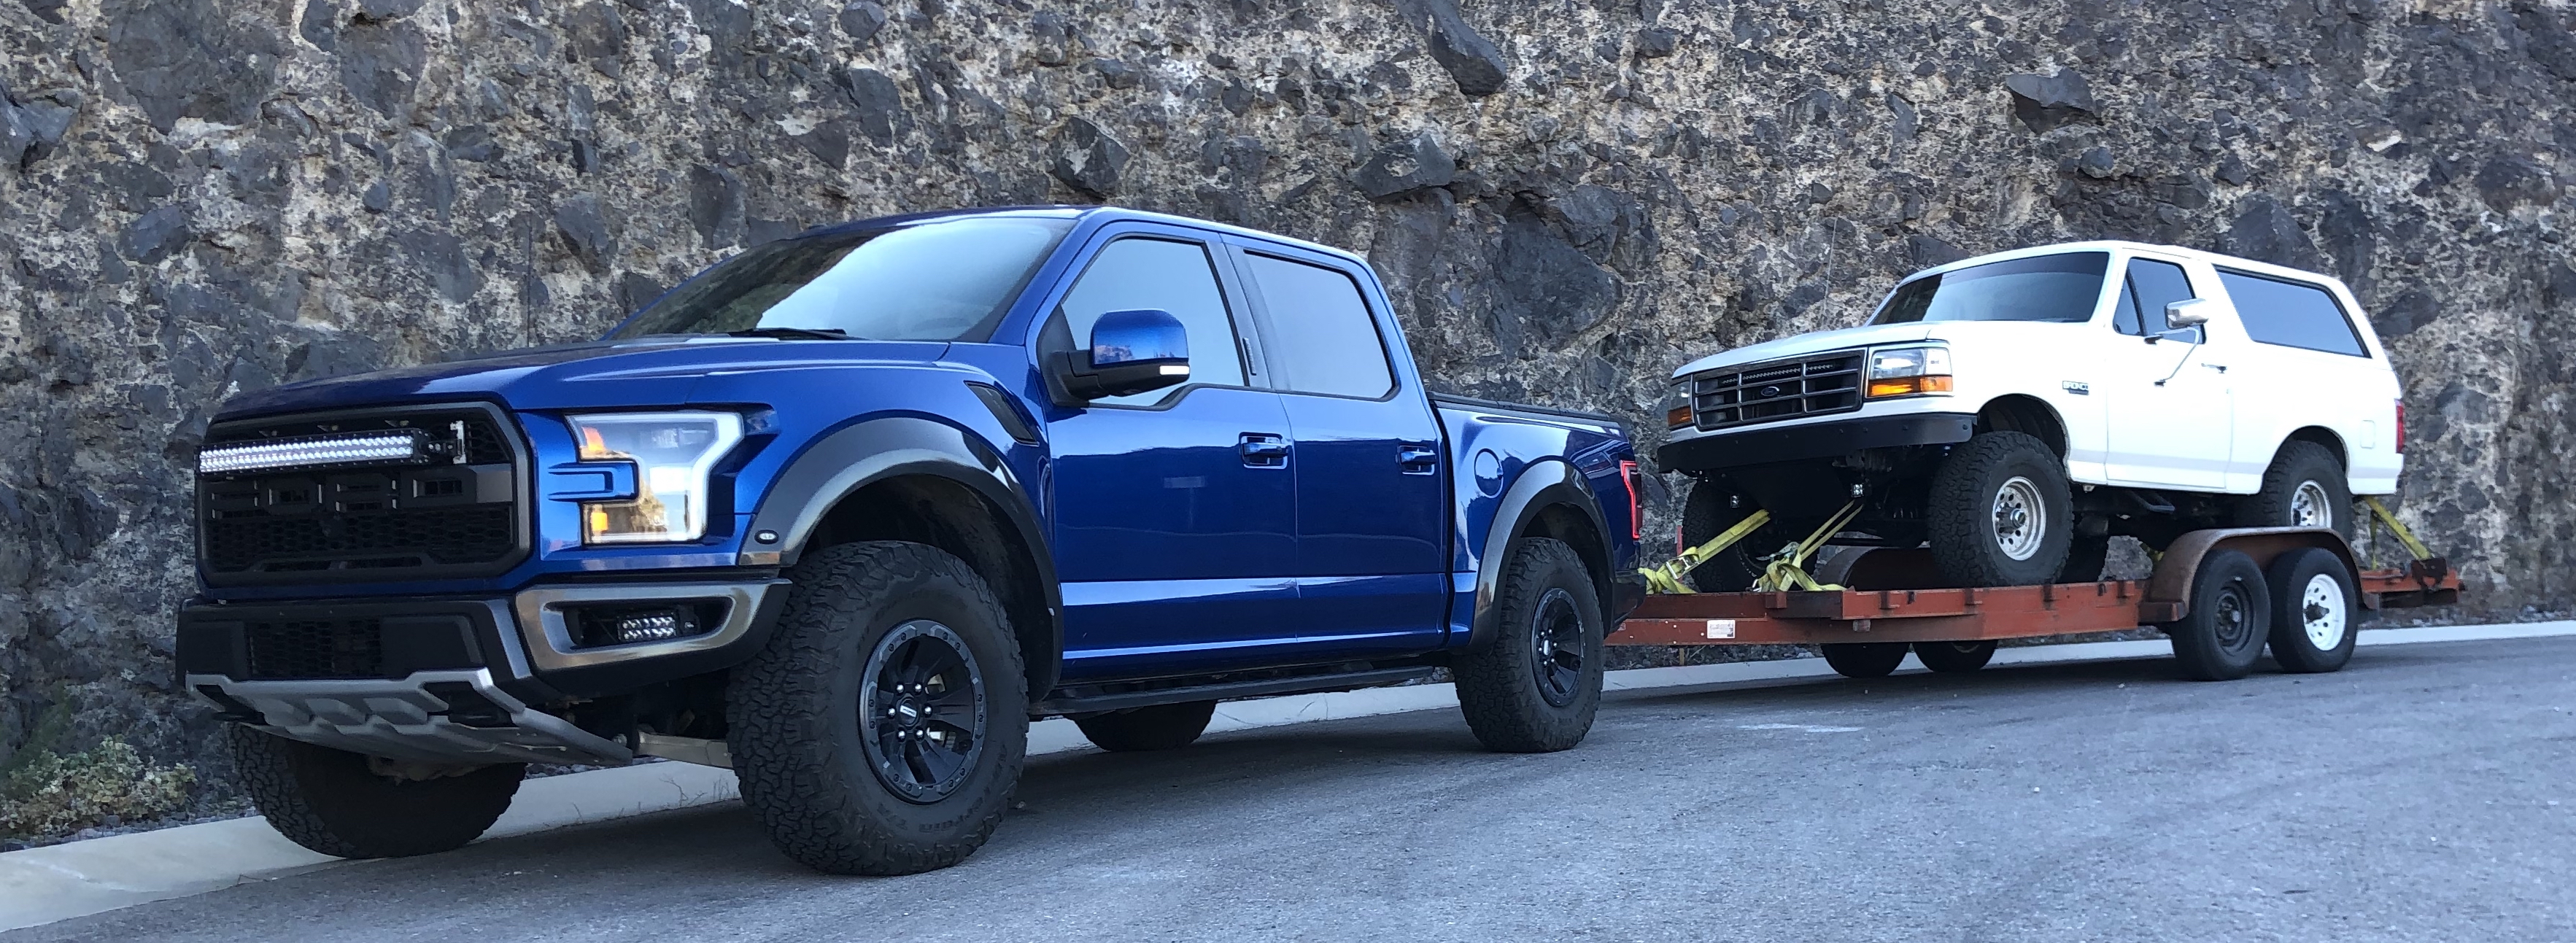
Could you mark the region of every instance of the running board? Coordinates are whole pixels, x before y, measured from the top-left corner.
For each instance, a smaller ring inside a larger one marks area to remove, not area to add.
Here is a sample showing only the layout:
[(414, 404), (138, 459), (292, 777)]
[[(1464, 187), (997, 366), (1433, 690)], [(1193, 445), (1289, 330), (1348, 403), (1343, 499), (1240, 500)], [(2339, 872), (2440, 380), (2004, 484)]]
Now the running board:
[(1429, 678), (1438, 668), (1419, 665), (1354, 672), (1260, 679), (1178, 687), (1084, 695), (1058, 695), (1031, 706), (1032, 715), (1093, 714), (1167, 704), (1295, 694), (1343, 691), (1388, 685)]

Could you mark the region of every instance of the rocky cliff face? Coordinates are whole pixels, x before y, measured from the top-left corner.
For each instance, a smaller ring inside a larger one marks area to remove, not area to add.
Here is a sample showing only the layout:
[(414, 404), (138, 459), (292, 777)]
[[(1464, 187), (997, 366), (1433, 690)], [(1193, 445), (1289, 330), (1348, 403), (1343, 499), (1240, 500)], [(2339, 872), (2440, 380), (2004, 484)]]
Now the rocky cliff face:
[(1858, 320), (1899, 274), (1963, 254), (2068, 238), (2121, 237), (2211, 247), (2334, 273), (2354, 285), (2408, 382), (2413, 444), (2406, 513), (2428, 539), (2465, 557), (2480, 607), (2504, 614), (2576, 600), (2574, 356), (2576, 287), (2562, 186), (2576, 151), (2576, 40), (2565, 0), (1998, 0), (1972, 5), (1901, 0), (1472, 0), (1287, 0), (1067, 2), (607, 0), (0, 0), (0, 675), (0, 756), (18, 747), (50, 704), (74, 707), (65, 752), (117, 732), (160, 759), (205, 760), (206, 722), (169, 681), (167, 613), (188, 588), (188, 463), (208, 416), (227, 394), (295, 379), (588, 335), (723, 254), (818, 223), (955, 205), (1108, 201), (1258, 226), (1366, 252), (1385, 274), (1426, 371), (1448, 389), (1649, 416), (1679, 362), (1734, 345)]

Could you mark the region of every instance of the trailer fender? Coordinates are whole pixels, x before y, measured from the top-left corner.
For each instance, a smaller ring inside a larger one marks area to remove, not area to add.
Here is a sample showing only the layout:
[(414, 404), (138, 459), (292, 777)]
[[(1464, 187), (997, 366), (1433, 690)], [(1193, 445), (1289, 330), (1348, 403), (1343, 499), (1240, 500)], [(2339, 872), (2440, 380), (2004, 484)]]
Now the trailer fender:
[(2205, 557), (2221, 548), (2245, 552), (2260, 567), (2267, 568), (2280, 555), (2294, 549), (2316, 547), (2330, 550), (2343, 562), (2349, 578), (2357, 581), (2360, 568), (2348, 543), (2335, 531), (2322, 528), (2273, 527), (2209, 529), (2187, 532), (2169, 545), (2147, 582), (2139, 610), (2143, 623), (2172, 623), (2187, 616), (2193, 582)]

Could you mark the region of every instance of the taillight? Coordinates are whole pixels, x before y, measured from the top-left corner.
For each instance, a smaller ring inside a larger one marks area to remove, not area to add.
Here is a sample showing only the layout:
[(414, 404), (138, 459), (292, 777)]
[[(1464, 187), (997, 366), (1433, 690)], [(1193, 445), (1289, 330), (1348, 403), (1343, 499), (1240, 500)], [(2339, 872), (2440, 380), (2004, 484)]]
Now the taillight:
[(1640, 497), (1641, 473), (1638, 464), (1635, 460), (1622, 460), (1620, 464), (1622, 479), (1628, 492), (1632, 539), (1642, 540), (1642, 509)]
[(2395, 451), (2401, 454), (2405, 451), (2406, 441), (2405, 410), (2403, 399), (2396, 400), (2394, 431)]

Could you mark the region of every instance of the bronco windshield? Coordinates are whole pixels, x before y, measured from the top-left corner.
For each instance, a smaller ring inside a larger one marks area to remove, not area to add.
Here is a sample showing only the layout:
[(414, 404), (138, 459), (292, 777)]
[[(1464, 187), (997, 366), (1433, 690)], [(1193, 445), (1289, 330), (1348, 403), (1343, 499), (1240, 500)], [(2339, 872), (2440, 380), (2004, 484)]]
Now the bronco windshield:
[(2079, 323), (2091, 319), (2100, 296), (2109, 254), (2100, 252), (2078, 252), (1994, 262), (1918, 279), (1899, 286), (1869, 322), (1875, 324), (1952, 321), (2021, 321)]
[(984, 342), (1042, 261), (1071, 227), (1072, 220), (1034, 217), (971, 217), (889, 228), (819, 234), (771, 242), (715, 266), (666, 295), (608, 336), (612, 339), (678, 334), (715, 334), (763, 329), (838, 332), (852, 339)]

